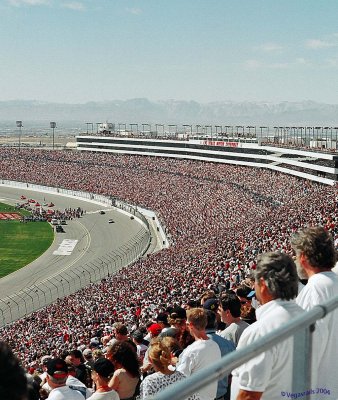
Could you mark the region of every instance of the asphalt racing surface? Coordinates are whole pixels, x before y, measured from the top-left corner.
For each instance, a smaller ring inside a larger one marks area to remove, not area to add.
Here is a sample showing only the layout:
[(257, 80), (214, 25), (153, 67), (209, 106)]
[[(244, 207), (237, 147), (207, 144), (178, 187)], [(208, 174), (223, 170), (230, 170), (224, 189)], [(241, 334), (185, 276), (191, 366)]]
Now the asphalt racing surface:
[[(63, 226), (65, 233), (55, 233), (54, 242), (48, 250), (32, 263), (5, 277), (0, 280), (0, 321), (0, 325), (14, 320), (56, 300), (56, 299), (83, 287), (86, 276), (94, 270), (87, 283), (100, 279), (104, 274), (100, 269), (108, 268), (108, 263), (116, 256), (121, 258), (124, 252), (128, 253), (130, 240), (137, 241), (139, 237), (144, 237), (147, 231), (136, 219), (115, 210), (80, 199), (49, 193), (41, 193), (36, 191), (5, 187), (0, 186), (0, 202), (11, 204), (26, 201), (20, 199), (21, 194), (40, 203), (54, 203), (54, 209), (61, 210), (80, 207), (85, 211), (83, 217), (67, 221), (67, 225)], [(114, 223), (109, 223), (108, 219), (113, 219)], [(104, 210), (105, 214), (101, 215), (100, 210)], [(22, 293), (15, 297), (14, 293)]]

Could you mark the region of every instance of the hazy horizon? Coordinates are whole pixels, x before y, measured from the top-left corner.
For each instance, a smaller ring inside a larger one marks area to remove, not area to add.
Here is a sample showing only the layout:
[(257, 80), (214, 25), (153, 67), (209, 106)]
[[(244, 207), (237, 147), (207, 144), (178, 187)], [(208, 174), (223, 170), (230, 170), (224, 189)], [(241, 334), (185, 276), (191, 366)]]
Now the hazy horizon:
[(301, 102), (309, 100), (329, 104), (338, 104), (338, 31), (336, 24), (338, 2), (334, 0), (319, 2), (315, 0), (261, 0), (257, 2), (250, 0), (215, 0), (211, 2), (204, 0), (174, 0), (167, 2), (132, 0), (0, 0), (1, 66), (0, 101), (19, 99), (74, 104), (121, 99), (147, 98), (154, 102), (166, 99), (193, 101), (204, 104), (221, 101), (250, 102)]

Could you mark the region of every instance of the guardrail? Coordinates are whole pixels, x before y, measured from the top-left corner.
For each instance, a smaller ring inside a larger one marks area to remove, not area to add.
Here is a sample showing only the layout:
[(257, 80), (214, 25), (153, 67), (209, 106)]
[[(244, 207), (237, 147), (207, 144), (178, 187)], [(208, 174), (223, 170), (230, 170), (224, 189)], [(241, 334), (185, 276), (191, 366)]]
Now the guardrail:
[(157, 400), (182, 400), (194, 393), (204, 386), (222, 378), (240, 365), (258, 355), (282, 341), (293, 335), (294, 339), (293, 370), (293, 379), (292, 394), (299, 394), (299, 396), (285, 396), (292, 398), (299, 398), (310, 400), (311, 396), (311, 369), (312, 343), (312, 334), (314, 330), (313, 324), (319, 319), (323, 318), (330, 312), (338, 308), (338, 295), (336, 297), (320, 305), (316, 306), (311, 310), (304, 313), (291, 320), (283, 326), (271, 332), (262, 338), (242, 349), (233, 352), (206, 368), (197, 372), (189, 377), (170, 386), (150, 399)]
[(30, 184), (5, 180), (1, 180), (0, 183), (4, 185), (45, 192), (51, 192), (70, 197), (77, 197), (108, 206), (116, 207), (126, 213), (132, 215), (141, 222), (140, 228), (132, 238), (118, 249), (102, 255), (96, 260), (77, 267), (72, 266), (41, 281), (8, 296), (0, 299), (0, 327), (6, 324), (28, 315), (37, 310), (56, 301), (58, 299), (67, 296), (88, 285), (99, 281), (106, 277), (115, 273), (123, 267), (130, 265), (136, 261), (145, 254), (149, 247), (151, 242), (151, 238), (149, 230), (149, 224), (145, 216), (139, 211), (137, 207), (124, 202), (120, 200), (113, 201), (111, 197), (90, 193), (57, 188), (48, 187), (41, 185)]

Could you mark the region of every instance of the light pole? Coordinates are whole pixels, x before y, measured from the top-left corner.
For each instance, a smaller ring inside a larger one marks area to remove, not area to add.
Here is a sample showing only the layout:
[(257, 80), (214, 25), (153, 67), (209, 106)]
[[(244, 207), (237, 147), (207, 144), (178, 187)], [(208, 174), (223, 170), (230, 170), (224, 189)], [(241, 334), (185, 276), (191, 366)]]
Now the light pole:
[(53, 137), (52, 135), (53, 140), (52, 144), (52, 148), (54, 151), (55, 139), (55, 134), (56, 122), (50, 122), (50, 129), (51, 127), (53, 134), (52, 132)]
[(91, 126), (91, 132), (93, 136), (94, 127), (94, 124), (91, 122), (86, 122), (87, 128), (87, 134), (89, 134), (89, 126)]
[(22, 128), (23, 126), (22, 121), (16, 121), (16, 125), (19, 129), (19, 152), (21, 149), (21, 140)]
[(196, 127), (196, 134), (198, 137), (199, 133), (199, 128), (203, 127), (201, 126), (203, 125), (197, 124)]
[(162, 127), (162, 136), (164, 136), (164, 125), (162, 124), (155, 124), (156, 136), (157, 138), (158, 136), (158, 127)]
[(175, 128), (174, 133), (175, 138), (177, 135), (177, 125), (175, 124), (170, 124), (168, 125), (169, 133), (169, 137), (171, 134), (171, 129), (172, 127)]
[[(151, 130), (151, 124), (147, 123), (143, 123), (141, 124), (142, 126), (142, 135), (148, 137), (146, 136), (150, 136)], [(145, 129), (146, 127), (150, 130), (146, 132), (149, 132), (149, 134), (145, 135)]]
[(186, 124), (183, 125), (185, 132), (186, 135), (187, 133), (187, 129), (185, 128), (190, 128), (190, 137), (192, 137), (192, 125)]
[(136, 127), (136, 134), (138, 137), (138, 124), (134, 123), (130, 123), (132, 124), (128, 124), (130, 125), (130, 129), (132, 134), (134, 133), (133, 128), (135, 125)]
[[(218, 136), (222, 136), (222, 126), (220, 125), (215, 125), (215, 132), (216, 138), (217, 140)], [(220, 133), (218, 132), (218, 128), (220, 128)]]

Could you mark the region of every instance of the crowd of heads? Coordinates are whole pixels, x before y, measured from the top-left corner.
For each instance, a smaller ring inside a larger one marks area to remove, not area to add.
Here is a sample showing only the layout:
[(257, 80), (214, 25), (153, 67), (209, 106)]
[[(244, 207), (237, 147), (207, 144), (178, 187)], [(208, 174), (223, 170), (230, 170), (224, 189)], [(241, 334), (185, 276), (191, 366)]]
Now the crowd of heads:
[[(337, 188), (266, 170), (240, 166), (175, 159), (98, 153), (60, 152), (56, 151), (1, 149), (0, 178), (90, 192), (122, 199), (130, 203), (154, 210), (158, 215), (171, 242), (169, 248), (140, 260), (130, 267), (121, 269), (117, 274), (91, 285), (1, 329), (1, 336), (5, 338), (26, 368), (41, 369), (41, 357), (48, 355), (56, 357), (74, 350), (104, 351), (110, 339), (119, 332), (113, 324), (121, 323), (129, 335), (156, 323), (156, 317), (162, 313), (168, 314), (170, 325), (181, 329), (186, 318), (180, 314), (181, 310), (200, 303), (203, 294), (205, 301), (227, 290), (239, 287), (243, 303), (248, 301), (247, 296), (252, 289), (252, 276), (256, 269), (258, 255), (271, 251), (292, 254), (291, 237), (302, 227), (321, 225), (336, 239), (338, 234)], [(221, 298), (221, 306), (238, 315), (238, 304), (231, 296)], [(280, 289), (279, 282), (269, 282), (269, 272), (262, 268), (259, 272), (277, 294)], [(288, 278), (283, 266), (286, 261), (280, 256), (281, 280)], [(182, 328), (181, 341), (186, 345), (189, 341)], [(287, 298), (295, 297), (291, 287)], [(307, 246), (299, 240), (299, 246)]]

